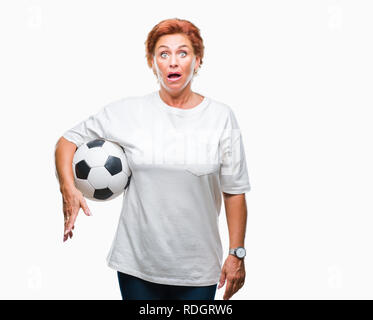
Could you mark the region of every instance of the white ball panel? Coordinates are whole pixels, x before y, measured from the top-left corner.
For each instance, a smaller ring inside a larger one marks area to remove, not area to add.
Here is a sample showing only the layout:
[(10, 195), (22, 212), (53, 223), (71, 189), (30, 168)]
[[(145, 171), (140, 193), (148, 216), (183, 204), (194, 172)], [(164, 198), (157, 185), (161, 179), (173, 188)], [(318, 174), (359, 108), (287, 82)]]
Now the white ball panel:
[(111, 177), (110, 181), (108, 186), (110, 190), (114, 193), (118, 193), (123, 191), (126, 184), (128, 180), (128, 176), (122, 171), (121, 172)]
[(85, 143), (81, 145), (76, 151), (73, 158), (73, 164), (75, 164), (86, 158), (86, 154), (89, 149), (88, 148), (86, 144)]
[(87, 179), (76, 179), (75, 182), (76, 187), (82, 192), (85, 197), (92, 198), (94, 194), (94, 189)]
[(102, 147), (106, 152), (109, 155), (115, 156), (119, 158), (120, 158), (124, 152), (123, 151), (121, 147), (116, 143), (109, 141), (105, 141), (105, 142)]
[(85, 160), (87, 163), (91, 168), (95, 167), (99, 167), (104, 166), (106, 161), (108, 157), (108, 155), (104, 149), (100, 147), (93, 147), (95, 148), (88, 149), (88, 150), (85, 156)]
[(108, 187), (108, 185), (112, 177), (105, 167), (94, 167), (96, 168), (91, 168), (91, 169), (88, 176), (88, 180), (92, 186), (96, 189), (102, 189)]

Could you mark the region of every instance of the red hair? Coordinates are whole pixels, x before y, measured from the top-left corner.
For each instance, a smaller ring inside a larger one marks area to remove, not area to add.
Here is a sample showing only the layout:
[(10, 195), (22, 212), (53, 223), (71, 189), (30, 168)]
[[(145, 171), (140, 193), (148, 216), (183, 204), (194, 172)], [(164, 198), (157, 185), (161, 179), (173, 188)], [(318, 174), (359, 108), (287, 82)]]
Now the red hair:
[(156, 25), (153, 28), (149, 33), (145, 42), (146, 50), (146, 57), (148, 66), (151, 68), (154, 55), (155, 44), (161, 36), (165, 35), (174, 34), (178, 33), (186, 35), (191, 42), (195, 56), (200, 57), (200, 65), (202, 65), (202, 60), (204, 53), (204, 48), (203, 41), (200, 35), (200, 30), (194, 24), (189, 21), (176, 18), (172, 19), (167, 19), (160, 22)]

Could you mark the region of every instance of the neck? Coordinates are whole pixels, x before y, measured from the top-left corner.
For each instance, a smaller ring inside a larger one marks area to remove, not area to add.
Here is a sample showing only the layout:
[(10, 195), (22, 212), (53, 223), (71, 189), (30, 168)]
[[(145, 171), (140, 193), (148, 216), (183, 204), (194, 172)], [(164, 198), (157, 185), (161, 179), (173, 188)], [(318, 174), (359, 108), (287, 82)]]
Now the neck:
[(171, 106), (182, 108), (183, 108), (189, 105), (192, 105), (196, 97), (199, 97), (194, 93), (192, 92), (190, 88), (187, 87), (183, 90), (176, 92), (172, 92), (168, 91), (162, 87), (160, 88), (159, 94), (162, 100), (167, 104)]

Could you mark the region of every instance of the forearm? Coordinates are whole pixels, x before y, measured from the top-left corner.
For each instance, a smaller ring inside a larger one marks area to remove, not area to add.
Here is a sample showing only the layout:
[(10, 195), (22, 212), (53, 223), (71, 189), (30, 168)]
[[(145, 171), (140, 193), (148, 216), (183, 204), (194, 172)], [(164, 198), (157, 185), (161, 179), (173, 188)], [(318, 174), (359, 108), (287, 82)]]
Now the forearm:
[(77, 146), (63, 137), (62, 136), (56, 144), (55, 153), (55, 163), (59, 181), (60, 185), (60, 189), (61, 193), (66, 190), (74, 186), (74, 177), (72, 169), (72, 162), (74, 154), (77, 148)]
[(229, 232), (229, 248), (235, 248), (239, 246), (244, 247), (244, 241), (246, 229), (247, 213), (247, 209), (246, 205), (245, 194), (229, 194), (223, 193), (224, 197), (224, 201), (226, 214), (227, 223)]

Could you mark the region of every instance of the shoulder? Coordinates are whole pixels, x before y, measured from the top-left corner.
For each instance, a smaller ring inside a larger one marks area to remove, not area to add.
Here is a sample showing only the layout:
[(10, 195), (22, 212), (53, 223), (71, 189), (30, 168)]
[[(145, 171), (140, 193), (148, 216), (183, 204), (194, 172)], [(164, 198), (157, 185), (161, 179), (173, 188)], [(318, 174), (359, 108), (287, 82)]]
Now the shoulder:
[(232, 107), (226, 103), (212, 99), (214, 106), (213, 110), (217, 113), (219, 118), (223, 121), (225, 130), (226, 129), (230, 129), (228, 130), (234, 129), (238, 129), (238, 131), (240, 127), (236, 116), (234, 111)]
[(229, 119), (232, 117), (233, 113), (231, 106), (226, 103), (222, 102), (212, 98), (208, 98), (210, 99), (212, 108), (211, 108), (219, 117), (223, 117), (228, 120)]

